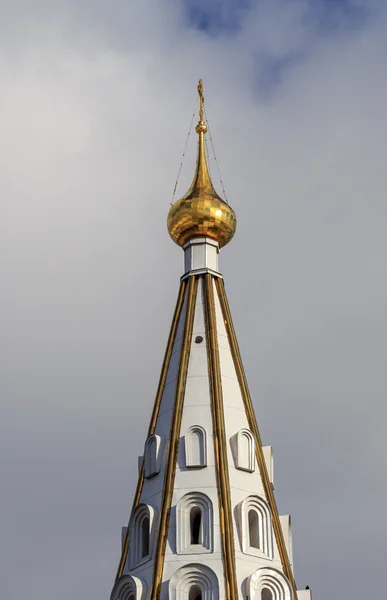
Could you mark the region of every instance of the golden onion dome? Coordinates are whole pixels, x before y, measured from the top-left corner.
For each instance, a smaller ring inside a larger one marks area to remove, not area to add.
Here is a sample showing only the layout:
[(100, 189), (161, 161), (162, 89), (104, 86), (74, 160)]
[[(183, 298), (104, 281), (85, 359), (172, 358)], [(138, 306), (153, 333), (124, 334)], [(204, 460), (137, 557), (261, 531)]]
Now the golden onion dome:
[(204, 102), (202, 82), (200, 79), (198, 87), (200, 102), (199, 122), (195, 129), (199, 136), (198, 154), (194, 179), (187, 193), (179, 200), (172, 205), (169, 211), (167, 223), (169, 233), (174, 242), (181, 246), (193, 237), (207, 236), (217, 241), (220, 248), (226, 245), (232, 238), (236, 229), (236, 216), (233, 210), (216, 192), (213, 186), (208, 170), (205, 152), (205, 145), (204, 136), (207, 131), (207, 127), (203, 119), (203, 102)]

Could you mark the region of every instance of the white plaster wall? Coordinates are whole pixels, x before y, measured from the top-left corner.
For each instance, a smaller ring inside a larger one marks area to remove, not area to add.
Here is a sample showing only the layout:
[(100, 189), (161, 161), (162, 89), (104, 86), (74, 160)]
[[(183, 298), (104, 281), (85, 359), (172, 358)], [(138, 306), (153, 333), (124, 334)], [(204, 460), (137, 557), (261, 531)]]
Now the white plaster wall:
[[(146, 584), (149, 590), (152, 581), (153, 569), (153, 558), (155, 550), (155, 542), (157, 538), (159, 518), (162, 498), (162, 493), (164, 481), (166, 452), (166, 443), (169, 438), (170, 427), (175, 396), (176, 383), (178, 372), (180, 351), (186, 315), (187, 294), (186, 292), (177, 329), (176, 337), (168, 370), (166, 382), (162, 397), (158, 419), (156, 424), (155, 433), (164, 438), (163, 453), (160, 472), (152, 478), (144, 480), (140, 503), (150, 504), (156, 511), (156, 526), (151, 545), (153, 540), (153, 552), (150, 560), (131, 570), (130, 573), (139, 576)], [(127, 562), (124, 572), (129, 572)]]
[(263, 554), (258, 557), (247, 555), (242, 552), (241, 539), (241, 529), (236, 518), (236, 506), (249, 495), (256, 494), (267, 500), (258, 466), (255, 461), (255, 471), (251, 473), (237, 469), (236, 470), (230, 440), (240, 429), (249, 429), (248, 422), (232, 356), (215, 283), (214, 282), (215, 307), (218, 335), (223, 397), (227, 446), (232, 507), (234, 511), (234, 534), (238, 584), (239, 590), (242, 595), (246, 578), (259, 568), (263, 566), (278, 568), (282, 570), (277, 546), (273, 535), (274, 560)]
[(218, 260), (219, 246), (217, 242), (209, 238), (201, 237), (203, 238), (194, 238), (188, 241), (183, 247), (185, 256), (184, 257), (184, 263), (185, 265), (184, 270), (185, 274), (191, 271), (198, 271), (202, 272), (209, 270), (214, 272), (218, 272)]
[[(161, 600), (168, 600), (168, 581), (180, 567), (186, 564), (205, 564), (214, 571), (218, 579), (221, 600), (225, 597), (217, 485), (214, 450), (210, 392), (208, 373), (206, 338), (202, 282), (200, 278), (196, 302), (192, 340), (182, 417), (178, 458), (176, 470), (161, 590)], [(273, 567), (282, 571), (277, 545), (273, 534), (274, 560), (263, 554), (257, 557), (242, 553), (240, 528), (237, 522), (237, 505), (249, 495), (256, 494), (265, 498), (261, 476), (255, 460), (255, 471), (251, 473), (236, 469), (232, 452), (231, 439), (240, 429), (249, 429), (248, 423), (232, 357), (215, 284), (214, 292), (223, 397), (228, 460), (238, 584), (240, 599), (246, 594), (245, 586), (247, 578), (260, 567)], [(176, 554), (176, 505), (185, 494), (193, 491), (205, 493), (212, 500), (214, 529), (212, 553)], [(165, 461), (174, 403), (180, 351), (186, 313), (186, 303), (185, 299), (163, 394), (155, 433), (165, 439), (160, 473), (144, 482), (141, 501), (155, 507), (158, 526), (165, 470)], [(199, 425), (205, 429), (207, 437), (207, 466), (202, 468), (186, 468), (185, 461), (184, 434), (191, 425)], [(130, 572), (141, 578), (150, 590), (153, 573), (153, 557), (148, 561)], [(267, 464), (271, 466), (271, 447), (264, 452)], [(310, 592), (300, 592), (299, 600), (310, 600)], [(202, 343), (194, 343), (197, 335), (204, 337)], [(283, 522), (285, 536), (289, 546), (286, 523)]]
[[(204, 314), (202, 281), (200, 278), (196, 303), (190, 358), (188, 368), (180, 437), (178, 462), (176, 470), (167, 547), (163, 575), (163, 582), (168, 582), (177, 570), (185, 564), (204, 564), (211, 568), (217, 576), (219, 583), (220, 597), (224, 598), (224, 577), (221, 550), (218, 497), (215, 463), (210, 391), (208, 375), (207, 348), (205, 333), (205, 319)], [(176, 505), (183, 496), (193, 491), (204, 493), (210, 498), (213, 508), (213, 523), (214, 527), (213, 536), (214, 549), (213, 553), (176, 554)], [(199, 468), (186, 468), (185, 461), (184, 434), (191, 425), (199, 425), (205, 429), (207, 437), (207, 467)], [(162, 600), (168, 598), (168, 587), (164, 585), (161, 594)], [(200, 343), (196, 343), (195, 339), (199, 334), (205, 339)]]
[(274, 490), (274, 461), (272, 447), (270, 446), (263, 446), (262, 450), (263, 450), (264, 457), (270, 481)]
[(291, 515), (280, 515), (280, 522), (286, 547), (288, 554), (291, 566), (293, 569), (293, 551), (292, 544), (291, 521)]

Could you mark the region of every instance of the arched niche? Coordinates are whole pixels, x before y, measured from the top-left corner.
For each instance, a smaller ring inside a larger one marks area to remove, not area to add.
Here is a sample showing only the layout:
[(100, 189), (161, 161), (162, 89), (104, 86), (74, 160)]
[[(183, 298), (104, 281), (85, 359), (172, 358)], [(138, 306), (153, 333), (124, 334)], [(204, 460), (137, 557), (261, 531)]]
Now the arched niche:
[(273, 558), (273, 537), (271, 513), (270, 509), (266, 501), (258, 495), (250, 495), (238, 504), (238, 522), (242, 551), (246, 554), (257, 556), (267, 555), (269, 558)]
[(247, 429), (241, 429), (231, 438), (231, 442), (235, 466), (238, 469), (251, 473), (255, 471), (255, 441), (252, 432)]
[(146, 596), (146, 587), (144, 582), (139, 578), (135, 576), (128, 575), (124, 575), (118, 579), (113, 588), (111, 595), (110, 600), (145, 600)]
[(156, 475), (160, 472), (161, 468), (162, 454), (164, 444), (164, 440), (159, 436), (155, 434), (151, 434), (148, 438), (145, 443), (144, 454), (144, 467), (145, 471), (144, 473), (146, 480)]
[(207, 438), (205, 429), (198, 425), (193, 425), (185, 432), (185, 446), (186, 466), (189, 468), (201, 468), (207, 466)]
[(169, 587), (169, 600), (194, 600), (199, 597), (202, 600), (219, 600), (219, 585), (217, 577), (213, 570), (202, 564), (188, 564), (177, 570), (170, 580)]
[(155, 513), (154, 508), (146, 504), (141, 504), (136, 507), (131, 516), (129, 527), (129, 568), (131, 569), (150, 560), (152, 552), (154, 538), (155, 520)]
[(247, 580), (246, 585), (246, 593), (250, 600), (293, 600), (293, 596), (290, 584), (282, 572), (276, 569), (265, 567), (255, 571)]

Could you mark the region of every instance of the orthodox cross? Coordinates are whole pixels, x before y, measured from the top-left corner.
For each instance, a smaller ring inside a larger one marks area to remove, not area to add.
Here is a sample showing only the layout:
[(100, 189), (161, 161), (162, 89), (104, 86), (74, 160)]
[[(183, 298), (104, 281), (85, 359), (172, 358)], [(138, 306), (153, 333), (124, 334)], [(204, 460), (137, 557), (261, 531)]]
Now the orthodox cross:
[(199, 113), (199, 117), (200, 121), (203, 121), (203, 106), (204, 102), (203, 87), (203, 81), (200, 79), (198, 83), (197, 89), (198, 89), (200, 105)]

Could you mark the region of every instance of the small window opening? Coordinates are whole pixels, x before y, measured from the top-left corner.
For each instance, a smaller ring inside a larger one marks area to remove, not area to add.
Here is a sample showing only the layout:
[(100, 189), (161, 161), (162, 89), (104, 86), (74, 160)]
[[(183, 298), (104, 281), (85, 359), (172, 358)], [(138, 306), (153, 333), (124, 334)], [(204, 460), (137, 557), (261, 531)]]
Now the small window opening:
[(254, 510), (250, 510), (248, 514), (249, 537), (250, 541), (250, 547), (259, 549), (259, 522), (258, 513)]
[(202, 593), (201, 589), (199, 585), (194, 585), (190, 588), (189, 595), (189, 600), (202, 600)]
[(195, 337), (195, 343), (199, 344), (203, 342), (203, 337), (199, 335)]
[(141, 557), (143, 558), (149, 554), (149, 529), (150, 525), (149, 518), (145, 517), (142, 522), (141, 525)]
[(273, 595), (270, 589), (266, 588), (263, 588), (262, 591), (261, 596), (261, 600), (273, 600)]
[(191, 536), (191, 544), (196, 545), (202, 543), (201, 537), (202, 521), (202, 516), (200, 508), (196, 507), (192, 507), (190, 514)]
[(157, 453), (156, 438), (152, 437), (149, 442), (147, 446), (146, 451), (145, 461), (146, 471), (145, 475), (151, 476), (156, 474), (156, 455)]

